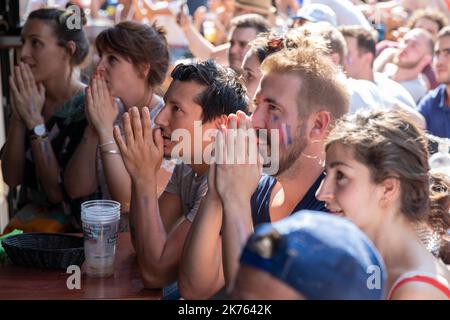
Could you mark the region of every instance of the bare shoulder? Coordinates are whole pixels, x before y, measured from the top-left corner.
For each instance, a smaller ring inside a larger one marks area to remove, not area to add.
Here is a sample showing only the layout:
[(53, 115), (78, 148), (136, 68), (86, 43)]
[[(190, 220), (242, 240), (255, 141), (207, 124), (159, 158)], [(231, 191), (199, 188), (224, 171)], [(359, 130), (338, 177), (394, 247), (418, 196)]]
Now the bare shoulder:
[(450, 265), (446, 265), (442, 260), (436, 260), (436, 263), (435, 263), (437, 271), (437, 274), (441, 277), (447, 280), (447, 282), (450, 286)]

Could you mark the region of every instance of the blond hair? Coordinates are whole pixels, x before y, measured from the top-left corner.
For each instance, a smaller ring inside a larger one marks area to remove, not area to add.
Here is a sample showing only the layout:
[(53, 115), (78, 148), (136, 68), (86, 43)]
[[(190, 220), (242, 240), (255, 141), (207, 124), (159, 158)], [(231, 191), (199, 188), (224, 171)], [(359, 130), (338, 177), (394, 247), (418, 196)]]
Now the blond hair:
[(302, 36), (299, 33), (299, 38), (295, 40), (296, 48), (284, 49), (269, 56), (262, 62), (261, 69), (264, 74), (273, 73), (285, 73), (297, 75), (302, 81), (298, 93), (298, 105), (302, 107), (299, 111), (299, 115), (304, 116), (320, 110), (325, 109), (330, 112), (333, 120), (338, 118), (348, 112), (349, 104), (349, 98), (347, 90), (339, 75), (339, 71), (326, 54), (326, 49), (312, 37)]

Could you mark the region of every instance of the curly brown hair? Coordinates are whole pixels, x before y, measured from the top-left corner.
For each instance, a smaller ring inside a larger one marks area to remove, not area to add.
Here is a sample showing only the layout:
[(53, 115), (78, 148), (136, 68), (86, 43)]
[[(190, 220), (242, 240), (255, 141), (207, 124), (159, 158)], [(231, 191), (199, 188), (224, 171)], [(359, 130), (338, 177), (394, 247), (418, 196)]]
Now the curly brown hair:
[(423, 10), (419, 10), (415, 11), (413, 15), (411, 16), (407, 22), (406, 26), (410, 29), (414, 29), (416, 24), (419, 20), (424, 18), (432, 21), (437, 24), (438, 28), (438, 32), (440, 30), (448, 24), (448, 20), (444, 14), (439, 11), (432, 9), (421, 9)]
[(433, 173), (431, 177), (430, 190), (430, 198), (431, 202), (430, 209), (430, 214), (428, 220), (428, 224), (437, 232), (442, 236), (447, 233), (447, 231), (450, 227), (450, 177), (444, 174), (438, 173)]

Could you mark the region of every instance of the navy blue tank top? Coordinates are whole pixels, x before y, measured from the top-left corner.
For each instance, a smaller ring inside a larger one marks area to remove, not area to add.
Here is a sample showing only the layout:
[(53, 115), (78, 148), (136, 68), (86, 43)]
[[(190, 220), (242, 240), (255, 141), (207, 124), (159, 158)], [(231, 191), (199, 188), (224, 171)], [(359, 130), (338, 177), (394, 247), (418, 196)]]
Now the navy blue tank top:
[[(253, 225), (256, 226), (262, 223), (271, 222), (269, 210), (271, 193), (277, 181), (274, 177), (267, 175), (263, 175), (260, 180), (256, 190), (252, 196), (251, 201), (251, 205)], [(291, 214), (300, 210), (305, 209), (321, 211), (327, 211), (325, 207), (325, 203), (316, 199), (315, 195), (325, 175), (321, 173), (317, 180), (313, 184), (302, 199), (290, 214)]]

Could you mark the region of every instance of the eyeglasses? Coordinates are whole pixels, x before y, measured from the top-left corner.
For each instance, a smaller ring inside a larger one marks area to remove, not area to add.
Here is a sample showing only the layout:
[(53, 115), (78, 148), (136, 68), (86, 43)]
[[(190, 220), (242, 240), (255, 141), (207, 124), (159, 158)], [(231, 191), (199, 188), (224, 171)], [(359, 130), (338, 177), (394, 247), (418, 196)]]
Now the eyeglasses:
[(203, 72), (196, 66), (192, 64), (187, 64), (179, 63), (174, 69), (171, 74), (172, 78), (175, 79), (183, 80), (187, 78), (193, 73), (197, 74), (201, 79), (203, 82), (209, 86), (213, 85), (212, 84), (211, 82)]

